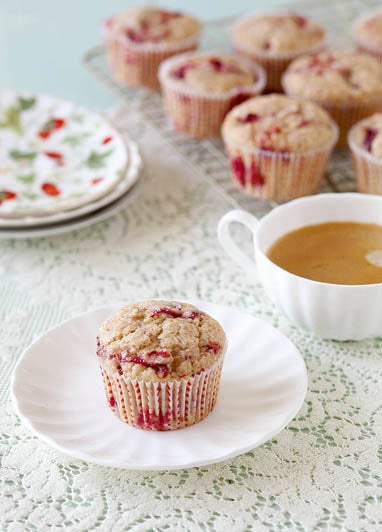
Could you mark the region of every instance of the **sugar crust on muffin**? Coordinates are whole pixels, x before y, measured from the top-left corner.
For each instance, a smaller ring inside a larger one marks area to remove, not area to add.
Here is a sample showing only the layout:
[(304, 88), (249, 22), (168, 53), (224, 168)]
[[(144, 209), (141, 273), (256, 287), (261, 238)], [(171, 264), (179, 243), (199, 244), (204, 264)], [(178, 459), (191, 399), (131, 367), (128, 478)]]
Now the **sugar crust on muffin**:
[(294, 60), (283, 75), (283, 85), (287, 94), (320, 102), (328, 101), (333, 103), (337, 102), (360, 101), (367, 100), (371, 97), (382, 97), (382, 64), (377, 59), (362, 53), (347, 51), (335, 51), (331, 52), (322, 52), (317, 54), (307, 55)]
[(311, 102), (299, 100), (282, 95), (274, 94), (263, 96), (257, 96), (234, 108), (227, 116), (223, 124), (223, 137), (228, 141), (239, 146), (251, 149), (256, 148), (269, 151), (290, 152), (296, 153), (322, 147), (333, 141), (334, 131), (333, 122), (327, 112), (317, 105)]
[(148, 300), (131, 304), (125, 307), (105, 321), (100, 327), (97, 353), (108, 370), (130, 378), (154, 382), (175, 379), (196, 374), (213, 366), (224, 351), (226, 343), (225, 333), (219, 323), (210, 316), (190, 304), (171, 301)]
[(242, 61), (231, 56), (223, 54), (207, 53), (196, 53), (190, 54), (183, 60), (180, 58), (176, 65), (168, 71), (168, 75), (171, 79), (173, 83), (175, 83), (181, 88), (189, 87), (197, 90), (217, 92), (226, 92), (234, 88), (247, 86), (255, 83), (258, 78), (253, 68), (246, 64)]

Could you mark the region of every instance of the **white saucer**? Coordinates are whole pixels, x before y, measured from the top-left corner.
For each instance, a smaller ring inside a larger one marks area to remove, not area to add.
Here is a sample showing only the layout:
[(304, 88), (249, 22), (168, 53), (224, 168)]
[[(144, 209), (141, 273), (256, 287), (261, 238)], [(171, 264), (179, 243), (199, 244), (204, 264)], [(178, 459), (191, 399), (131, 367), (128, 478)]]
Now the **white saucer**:
[(4, 229), (14, 229), (19, 228), (24, 229), (32, 226), (37, 227), (37, 226), (50, 225), (80, 217), (100, 209), (111, 204), (124, 195), (131, 189), (138, 180), (142, 167), (142, 159), (137, 144), (129, 139), (125, 139), (125, 143), (128, 156), (128, 163), (125, 175), (115, 188), (101, 198), (94, 201), (73, 209), (55, 212), (48, 214), (37, 216), (28, 216), (16, 218), (0, 218), (0, 231)]
[(295, 346), (281, 333), (263, 321), (231, 308), (215, 304), (198, 302), (197, 306), (217, 319), (226, 331), (228, 339), (228, 349), (223, 369), (220, 393), (215, 409), (204, 421), (188, 428), (170, 432), (154, 432), (135, 429), (118, 420), (107, 407), (95, 352), (95, 339), (99, 326), (103, 320), (123, 305), (117, 305), (88, 312), (62, 324), (44, 334), (25, 351), (13, 374), (11, 394), (17, 413), (32, 432), (60, 451), (71, 456), (101, 465), (140, 470), (160, 470), (199, 466), (221, 461), (241, 454), (272, 438), (290, 422), (302, 406), (307, 390), (307, 376), (304, 361)]

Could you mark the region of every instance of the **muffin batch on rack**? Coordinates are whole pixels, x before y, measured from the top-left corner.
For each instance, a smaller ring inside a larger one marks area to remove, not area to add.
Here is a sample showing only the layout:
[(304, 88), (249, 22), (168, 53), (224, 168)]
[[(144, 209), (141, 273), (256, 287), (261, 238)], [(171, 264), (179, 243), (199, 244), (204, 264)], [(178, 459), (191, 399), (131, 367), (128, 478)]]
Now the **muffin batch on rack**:
[[(243, 191), (252, 196), (281, 201), (314, 193), (320, 186), (332, 148), (346, 146), (348, 135), (355, 166), (357, 187), (362, 192), (382, 194), (380, 113), (365, 121), (371, 115), (382, 112), (382, 10), (377, 10), (359, 19), (352, 28), (352, 35), (359, 51), (327, 50), (325, 29), (316, 22), (298, 14), (285, 12), (246, 15), (237, 20), (231, 28), (230, 39), (234, 55), (196, 51), (202, 27), (195, 17), (154, 7), (135, 7), (107, 21), (104, 26), (104, 35), (110, 65), (116, 78), (127, 87), (143, 86), (153, 89), (161, 89), (166, 112), (175, 129), (198, 139), (223, 137), (234, 181)], [(270, 94), (285, 91), (286, 96)], [(260, 96), (265, 89), (268, 95)]]

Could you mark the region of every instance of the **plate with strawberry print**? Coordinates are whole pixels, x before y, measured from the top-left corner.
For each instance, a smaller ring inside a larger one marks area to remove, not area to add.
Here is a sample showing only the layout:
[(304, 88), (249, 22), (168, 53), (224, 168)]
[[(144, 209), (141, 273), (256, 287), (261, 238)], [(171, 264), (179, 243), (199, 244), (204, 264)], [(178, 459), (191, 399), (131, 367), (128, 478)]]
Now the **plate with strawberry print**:
[(140, 177), (143, 164), (138, 145), (134, 142), (125, 138), (125, 143), (128, 155), (128, 165), (124, 176), (120, 182), (108, 193), (102, 197), (91, 202), (76, 208), (35, 216), (30, 215), (23, 217), (0, 217), (0, 239), (3, 229), (24, 229), (33, 227), (50, 226), (56, 225), (57, 223), (68, 222), (98, 210), (113, 203), (124, 195), (134, 187)]
[(12, 240), (27, 239), (35, 239), (49, 237), (55, 237), (67, 233), (85, 228), (108, 219), (114, 216), (122, 210), (127, 208), (134, 203), (141, 193), (144, 187), (141, 179), (127, 192), (116, 200), (109, 204), (86, 215), (63, 221), (51, 224), (30, 226), (22, 228), (14, 227), (10, 227), (0, 228), (0, 239)]
[(101, 323), (122, 307), (123, 303), (93, 310), (73, 318), (46, 332), (26, 349), (14, 371), (11, 388), (12, 401), (19, 416), (31, 431), (57, 450), (71, 456), (105, 466), (143, 470), (163, 470), (206, 465), (228, 459), (253, 449), (276, 435), (294, 418), (303, 404), (307, 389), (307, 374), (303, 358), (290, 340), (266, 322), (233, 308), (217, 304), (197, 301), (192, 303), (218, 320), (226, 332), (228, 347), (223, 366), (220, 390), (215, 408), (203, 421), (183, 429), (165, 432), (141, 430), (125, 424), (114, 415), (107, 404), (96, 354), (96, 337)]
[(128, 162), (127, 152), (121, 135), (98, 114), (72, 102), (59, 99), (49, 95), (5, 91), (0, 93), (0, 218), (44, 215), (76, 208), (100, 198), (109, 193), (123, 178)]

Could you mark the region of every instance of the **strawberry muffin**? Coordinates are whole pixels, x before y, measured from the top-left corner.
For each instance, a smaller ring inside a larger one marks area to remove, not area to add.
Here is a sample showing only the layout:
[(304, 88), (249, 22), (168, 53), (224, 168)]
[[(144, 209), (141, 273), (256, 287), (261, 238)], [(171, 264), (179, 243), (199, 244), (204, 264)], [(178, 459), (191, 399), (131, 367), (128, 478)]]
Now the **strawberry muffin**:
[(226, 349), (226, 339), (224, 331), (216, 320), (192, 305), (173, 301), (162, 301), (150, 300), (130, 304), (106, 320), (101, 326), (99, 333), (97, 354), (100, 365), (109, 407), (118, 418), (128, 424), (138, 428), (150, 430), (174, 430), (194, 424), (204, 419), (214, 408), (217, 397), (223, 360)]
[(360, 192), (376, 194), (382, 194), (382, 114), (378, 113), (365, 119), (353, 126), (349, 134), (349, 145), (352, 153), (355, 169), (357, 188)]
[(267, 76), (267, 90), (272, 91), (281, 91), (280, 77), (283, 72), (292, 60), (303, 54), (317, 51), (323, 48), (325, 44), (325, 30), (315, 22), (300, 15), (287, 12), (248, 15), (239, 19), (232, 28), (231, 41), (236, 52), (250, 59), (258, 62), (265, 68)]
[(222, 133), (234, 181), (248, 194), (260, 198), (282, 201), (314, 193), (320, 186), (331, 151), (337, 140), (338, 128), (326, 111), (314, 103), (291, 98), (283, 95), (274, 94), (256, 97), (234, 108), (227, 116), (223, 124)]
[(165, 61), (160, 67), (159, 76), (162, 87), (165, 107), (173, 123), (175, 129), (186, 133), (196, 138), (218, 137), (224, 117), (232, 107), (260, 93), (265, 85), (265, 73), (261, 67), (230, 56), (212, 53), (199, 53), (195, 52), (176, 56)]
[(157, 75), (159, 64), (167, 58), (175, 54), (196, 49), (198, 44), (201, 25), (196, 18), (177, 12), (147, 6), (131, 8), (123, 13), (107, 21), (104, 26), (104, 37), (107, 50), (109, 63), (117, 79), (126, 86), (144, 86), (155, 89), (160, 88)]
[(356, 22), (353, 28), (353, 37), (357, 45), (359, 50), (370, 54), (382, 60), (382, 9), (380, 9), (371, 12), (364, 16)]
[(348, 132), (352, 125), (361, 119), (375, 112), (382, 111), (382, 64), (377, 59), (365, 54), (348, 51), (334, 51), (311, 55), (297, 59), (290, 65), (284, 74), (282, 81), (285, 92), (290, 96), (312, 100), (324, 107), (338, 124), (340, 129), (339, 147), (345, 146)]

